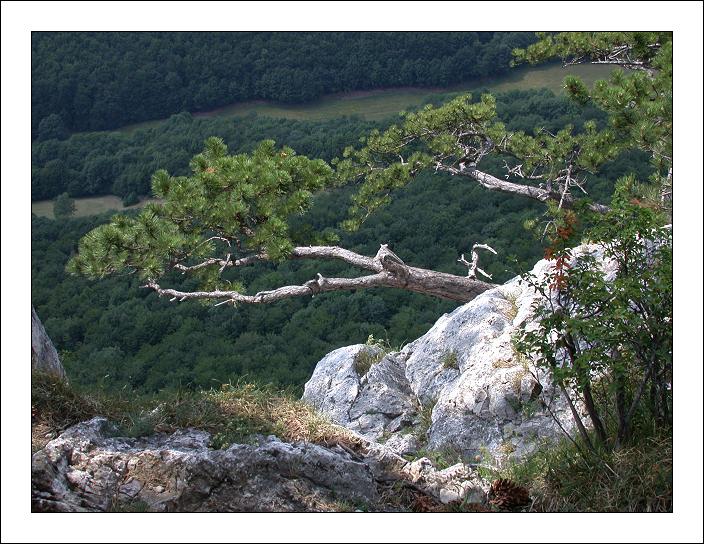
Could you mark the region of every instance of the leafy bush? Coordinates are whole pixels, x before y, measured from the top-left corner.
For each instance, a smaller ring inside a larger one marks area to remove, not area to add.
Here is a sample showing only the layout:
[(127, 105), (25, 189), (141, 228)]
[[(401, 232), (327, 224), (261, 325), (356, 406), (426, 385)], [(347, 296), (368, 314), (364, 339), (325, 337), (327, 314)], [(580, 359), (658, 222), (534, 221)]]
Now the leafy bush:
[[(672, 424), (672, 229), (663, 225), (663, 217), (652, 210), (633, 202), (631, 190), (635, 182), (631, 176), (619, 181), (610, 212), (594, 219), (587, 235), (613, 271), (613, 278), (608, 280), (593, 253), (574, 257), (568, 246), (574, 231), (575, 217), (565, 213), (559, 220), (564, 223), (547, 251), (555, 265), (541, 279), (530, 273), (523, 278), (540, 293), (543, 302), (535, 308), (538, 328), (524, 328), (515, 341), (517, 350), (552, 372), (553, 378), (566, 395), (569, 390), (583, 399), (598, 441), (602, 446), (619, 447), (627, 444), (639, 419), (652, 420), (664, 428)], [(584, 424), (576, 415), (575, 420), (585, 443), (593, 449)], [(597, 399), (596, 386), (609, 392)], [(617, 422), (611, 432), (607, 426), (607, 419)]]

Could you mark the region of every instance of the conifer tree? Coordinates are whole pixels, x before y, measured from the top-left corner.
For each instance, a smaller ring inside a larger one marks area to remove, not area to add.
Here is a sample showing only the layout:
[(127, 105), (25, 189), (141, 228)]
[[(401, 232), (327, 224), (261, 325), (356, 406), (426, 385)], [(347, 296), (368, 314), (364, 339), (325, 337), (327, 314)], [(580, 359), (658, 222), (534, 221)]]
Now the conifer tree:
[[(121, 216), (87, 234), (68, 266), (71, 271), (95, 277), (121, 272), (138, 273), (147, 287), (172, 300), (219, 300), (218, 304), (267, 303), (295, 296), (309, 296), (329, 291), (377, 287), (394, 287), (465, 302), (493, 286), (476, 278), (479, 243), (475, 244), (471, 262), (462, 256), (458, 260), (469, 267), (465, 277), (408, 266), (383, 243), (373, 258), (336, 246), (332, 230), (306, 234), (291, 230), (289, 219), (310, 209), (314, 193), (342, 184), (359, 183), (345, 227), (353, 230), (423, 170), (449, 174), (492, 190), (544, 202), (547, 209), (537, 230), (548, 245), (545, 256), (555, 264), (544, 280), (526, 277), (547, 302), (537, 313), (540, 326), (519, 339), (518, 348), (551, 370), (566, 399), (582, 398), (600, 443), (619, 446), (630, 438), (635, 416), (647, 396), (650, 416), (661, 425), (671, 423), (672, 330), (671, 309), (672, 285), (671, 230), (672, 198), (672, 37), (669, 33), (639, 32), (543, 34), (527, 49), (514, 51), (515, 62), (539, 62), (558, 56), (568, 65), (585, 62), (615, 65), (610, 80), (596, 82), (590, 90), (578, 78), (566, 77), (565, 89), (578, 104), (592, 103), (608, 113), (608, 123), (602, 126), (591, 120), (581, 127), (567, 126), (554, 133), (536, 126), (532, 134), (509, 130), (497, 120), (495, 98), (486, 94), (478, 100), (468, 95), (403, 116), (403, 123), (370, 134), (359, 148), (349, 148), (332, 165), (296, 154), (293, 150), (265, 140), (251, 154), (229, 155), (221, 139), (209, 138), (204, 151), (191, 161), (191, 176), (173, 177), (163, 170), (153, 175), (153, 194), (165, 200), (162, 204), (150, 204), (135, 218)], [(371, 273), (357, 277), (324, 278), (321, 274), (305, 283), (249, 294), (231, 271), (262, 261), (279, 262), (289, 259), (337, 259)], [(636, 149), (649, 153), (654, 173), (649, 180), (619, 179), (612, 203), (594, 202), (589, 195), (588, 176), (624, 152)], [(594, 260), (573, 261), (569, 249), (584, 237), (600, 245), (617, 266), (614, 285), (605, 284)], [(606, 375), (612, 399), (599, 407), (593, 391), (599, 379)], [(492, 174), (482, 165), (490, 154), (504, 161), (504, 178)], [(175, 282), (179, 272), (196, 278), (181, 289), (161, 286), (163, 282)], [(612, 409), (618, 422), (616, 436), (610, 439), (604, 416)], [(572, 410), (586, 442), (590, 441), (577, 410)]]
[[(339, 184), (360, 183), (344, 227), (354, 229), (424, 169), (473, 180), (487, 189), (521, 196), (547, 203), (548, 214), (543, 233), (556, 232), (565, 213), (576, 208), (604, 214), (610, 207), (590, 200), (585, 177), (626, 150), (637, 148), (651, 151), (656, 174), (640, 191), (651, 203), (654, 190), (661, 196), (655, 205), (665, 209), (671, 204), (671, 103), (671, 36), (653, 33), (570, 33), (546, 36), (527, 49), (515, 51), (516, 60), (536, 62), (558, 55), (568, 64), (579, 62), (606, 62), (627, 68), (629, 73), (615, 72), (609, 82), (598, 82), (590, 91), (576, 78), (566, 78), (566, 88), (578, 102), (593, 101), (610, 113), (610, 125), (602, 127), (591, 121), (578, 129), (568, 126), (554, 134), (536, 126), (533, 134), (509, 131), (496, 118), (495, 99), (489, 94), (476, 101), (468, 94), (439, 107), (428, 106), (422, 111), (405, 115), (403, 122), (383, 132), (373, 131), (358, 149), (350, 148), (333, 165), (298, 155), (288, 147), (277, 148), (273, 141), (264, 141), (253, 153), (230, 156), (221, 140), (212, 137), (191, 163), (192, 176), (173, 177), (163, 170), (153, 175), (153, 195), (165, 199), (163, 204), (149, 204), (136, 219), (119, 216), (85, 236), (68, 269), (95, 277), (122, 271), (139, 273), (148, 287), (173, 300), (212, 299), (228, 303), (262, 303), (328, 291), (375, 287), (395, 287), (465, 302), (492, 286), (475, 278), (478, 262), (458, 259), (469, 267), (467, 277), (425, 270), (407, 265), (384, 244), (373, 258), (335, 246), (331, 229), (304, 237), (291, 231), (288, 219), (309, 209), (314, 194)], [(317, 278), (296, 286), (287, 286), (250, 295), (228, 271), (260, 261), (279, 262), (286, 259), (338, 259), (373, 274), (352, 278)], [(196, 290), (164, 288), (160, 282), (174, 270), (198, 278)], [(504, 180), (481, 169), (483, 159), (491, 154), (504, 159), (506, 174)]]

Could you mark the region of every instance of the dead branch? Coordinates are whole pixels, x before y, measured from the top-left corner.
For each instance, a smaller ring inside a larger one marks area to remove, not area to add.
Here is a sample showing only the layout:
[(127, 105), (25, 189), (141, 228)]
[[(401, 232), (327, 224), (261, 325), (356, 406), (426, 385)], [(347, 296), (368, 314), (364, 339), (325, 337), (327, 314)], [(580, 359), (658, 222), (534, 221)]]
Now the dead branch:
[[(473, 178), (486, 189), (499, 192), (526, 197), (542, 202), (553, 201), (562, 203), (562, 208), (572, 208), (575, 203), (575, 198), (570, 194), (564, 194), (561, 192), (555, 192), (546, 188), (512, 182), (500, 179), (490, 174), (483, 172), (472, 166), (466, 166), (457, 168), (438, 162), (436, 166), (436, 171), (448, 172), (452, 175), (459, 175)], [(593, 211), (599, 213), (605, 213), (609, 211), (609, 207), (602, 204), (592, 203), (588, 207)]]
[(496, 254), (498, 253), (489, 246), (485, 244), (477, 244), (475, 243), (472, 248), (472, 261), (468, 263), (463, 253), (458, 261), (459, 262), (465, 264), (468, 268), (467, 278), (476, 279), (476, 272), (478, 272), (488, 279), (492, 279), (492, 275), (488, 274), (478, 267), (479, 254), (477, 253), (476, 249), (484, 249)]
[[(152, 289), (162, 296), (168, 296), (171, 301), (183, 301), (193, 299), (208, 299), (222, 301), (218, 304), (237, 303), (255, 304), (269, 303), (288, 298), (303, 296), (312, 296), (324, 292), (381, 287), (398, 288), (441, 298), (463, 302), (467, 302), (495, 285), (477, 280), (473, 277), (465, 277), (409, 266), (387, 247), (384, 243), (373, 258), (369, 257), (335, 246), (314, 246), (294, 248), (289, 257), (293, 259), (337, 259), (357, 267), (374, 272), (374, 274), (352, 278), (326, 278), (321, 275), (300, 285), (283, 286), (269, 291), (262, 291), (252, 295), (227, 290), (197, 291), (188, 292), (163, 287), (153, 280), (146, 283), (143, 287)], [(187, 266), (180, 263), (173, 266), (184, 273), (207, 266), (218, 266), (222, 269), (235, 266), (242, 266), (270, 259), (264, 252), (234, 260), (212, 258), (192, 266)]]

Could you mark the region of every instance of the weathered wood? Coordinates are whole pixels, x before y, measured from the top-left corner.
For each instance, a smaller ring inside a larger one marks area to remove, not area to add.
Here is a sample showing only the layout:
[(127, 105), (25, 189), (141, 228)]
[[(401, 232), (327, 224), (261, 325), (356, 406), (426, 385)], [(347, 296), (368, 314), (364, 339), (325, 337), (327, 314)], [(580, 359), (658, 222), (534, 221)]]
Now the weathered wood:
[[(293, 248), (290, 257), (296, 259), (338, 259), (352, 265), (376, 273), (354, 278), (326, 278), (319, 274), (317, 279), (310, 280), (301, 285), (283, 286), (273, 290), (259, 292), (252, 295), (224, 290), (187, 292), (169, 288), (164, 288), (154, 281), (148, 282), (144, 287), (152, 289), (162, 296), (169, 296), (173, 300), (206, 299), (219, 300), (223, 303), (263, 304), (300, 296), (311, 296), (326, 292), (382, 287), (397, 288), (460, 302), (468, 302), (483, 292), (494, 287), (494, 285), (471, 278), (409, 266), (383, 244), (373, 259), (336, 246), (314, 246)], [(228, 267), (249, 265), (255, 262), (269, 260), (265, 253), (236, 260), (210, 259), (192, 267), (183, 266), (177, 267), (184, 272), (208, 266)]]

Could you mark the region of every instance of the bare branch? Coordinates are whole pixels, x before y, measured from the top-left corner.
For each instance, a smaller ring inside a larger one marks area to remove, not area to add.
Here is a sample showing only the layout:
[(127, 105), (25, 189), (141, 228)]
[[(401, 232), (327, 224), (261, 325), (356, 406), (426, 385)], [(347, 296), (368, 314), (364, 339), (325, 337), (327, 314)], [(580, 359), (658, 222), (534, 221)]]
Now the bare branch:
[[(562, 200), (562, 208), (572, 208), (576, 201), (572, 195), (559, 193), (547, 190), (546, 188), (511, 182), (497, 178), (490, 174), (481, 171), (474, 167), (455, 168), (441, 163), (436, 164), (436, 171), (448, 172), (452, 175), (459, 175), (473, 178), (486, 189), (499, 192), (527, 197), (542, 202)], [(599, 213), (605, 213), (609, 211), (609, 207), (598, 203), (590, 203), (589, 208), (593, 211)]]
[[(151, 281), (142, 287), (153, 289), (161, 296), (169, 296), (170, 300), (209, 299), (232, 303), (245, 303), (249, 304), (268, 303), (292, 297), (314, 295), (325, 292), (380, 287), (398, 288), (442, 298), (466, 303), (495, 285), (477, 280), (473, 277), (465, 277), (408, 266), (383, 243), (374, 258), (363, 256), (342, 248), (331, 246), (303, 247), (294, 249), (291, 258), (336, 258), (376, 273), (354, 278), (326, 278), (319, 274), (317, 278), (300, 285), (285, 286), (269, 291), (264, 291), (251, 295), (222, 290), (186, 292), (162, 287), (155, 281)], [(266, 256), (259, 255), (259, 260), (265, 260)], [(230, 266), (236, 266), (236, 261), (231, 261)], [(211, 265), (221, 262), (213, 259)]]
[(268, 256), (263, 253), (248, 256), (232, 261), (228, 252), (228, 257), (225, 259), (211, 258), (192, 266), (187, 266), (181, 263), (177, 263), (172, 267), (185, 273), (216, 265), (221, 267), (221, 270), (227, 267), (235, 267), (251, 265), (257, 262), (268, 260)]
[[(630, 56), (633, 46), (628, 44), (617, 45), (607, 51), (602, 51), (594, 57), (586, 55), (568, 60), (563, 61), (563, 67), (585, 63), (598, 64), (607, 64), (623, 66), (625, 68), (645, 71), (650, 76), (654, 76), (655, 70), (649, 61), (635, 60)], [(657, 50), (661, 47), (661, 43), (654, 43), (647, 46), (650, 50)]]
[(492, 279), (492, 275), (488, 274), (478, 267), (479, 256), (476, 249), (484, 249), (496, 254), (498, 253), (489, 246), (485, 244), (474, 244), (472, 248), (472, 261), (468, 263), (463, 253), (458, 261), (459, 262), (465, 264), (468, 268), (467, 278), (476, 279), (476, 272), (478, 272), (488, 279)]

